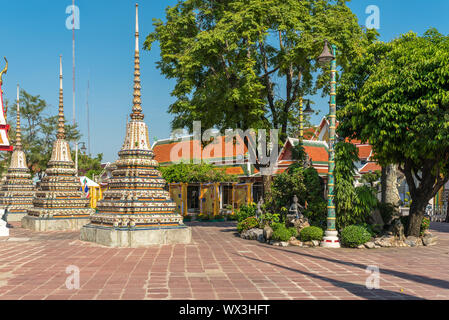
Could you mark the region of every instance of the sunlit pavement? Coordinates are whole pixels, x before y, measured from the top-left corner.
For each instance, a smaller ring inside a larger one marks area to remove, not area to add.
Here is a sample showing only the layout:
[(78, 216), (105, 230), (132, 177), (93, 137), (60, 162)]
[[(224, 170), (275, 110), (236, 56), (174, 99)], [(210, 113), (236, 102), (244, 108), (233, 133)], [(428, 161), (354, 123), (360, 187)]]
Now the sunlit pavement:
[[(234, 223), (189, 223), (193, 230), (193, 243), (189, 245), (172, 245), (133, 249), (123, 248), (108, 248), (78, 240), (79, 232), (36, 233), (20, 228), (20, 224), (13, 224), (9, 238), (0, 238), (0, 299), (228, 299), (423, 299), (449, 299), (449, 224), (432, 223), (432, 232), (439, 236), (438, 245), (430, 247), (382, 249), (334, 249), (289, 247), (283, 248), (241, 239), (237, 236)], [(366, 284), (367, 278), (374, 275), (367, 271), (368, 265), (372, 269), (379, 268), (379, 289), (367, 289)], [(79, 289), (68, 289), (66, 282), (73, 285), (70, 265), (79, 268)]]

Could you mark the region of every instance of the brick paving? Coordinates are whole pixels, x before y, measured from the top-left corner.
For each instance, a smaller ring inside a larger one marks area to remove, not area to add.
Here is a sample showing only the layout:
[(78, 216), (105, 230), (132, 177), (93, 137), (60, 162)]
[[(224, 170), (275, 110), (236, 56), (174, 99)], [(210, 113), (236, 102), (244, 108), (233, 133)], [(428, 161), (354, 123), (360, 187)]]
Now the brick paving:
[[(431, 223), (432, 232), (439, 236), (438, 245), (430, 247), (377, 249), (372, 250), (309, 248), (290, 247), (284, 248), (241, 239), (236, 234), (235, 223), (192, 223), (193, 243), (188, 245), (171, 245), (146, 248), (109, 248), (78, 240), (79, 232), (61, 232), (39, 233), (21, 229), (20, 224), (13, 224), (9, 238), (0, 238), (0, 299), (48, 299), (52, 300), (69, 299), (81, 300), (102, 299), (106, 300), (119, 299), (221, 299), (245, 300), (274, 299), (283, 300), (350, 299), (449, 299), (449, 224)], [(80, 269), (80, 289), (68, 290), (66, 284), (66, 267), (74, 265)], [(372, 290), (366, 289), (367, 266), (377, 266), (380, 270), (380, 288)]]

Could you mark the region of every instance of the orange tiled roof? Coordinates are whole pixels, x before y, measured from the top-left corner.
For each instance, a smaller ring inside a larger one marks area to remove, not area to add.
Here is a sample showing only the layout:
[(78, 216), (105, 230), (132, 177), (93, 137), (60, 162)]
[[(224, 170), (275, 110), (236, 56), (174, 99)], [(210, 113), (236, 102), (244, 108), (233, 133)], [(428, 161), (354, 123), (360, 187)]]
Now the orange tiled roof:
[(226, 168), (225, 172), (228, 174), (237, 175), (243, 175), (244, 173), (243, 169), (239, 166), (235, 167), (230, 167)]
[(372, 157), (372, 146), (370, 145), (359, 145), (357, 146), (356, 146), (358, 150), (359, 155), (359, 159), (366, 159), (370, 158), (371, 155)]
[[(216, 138), (221, 140), (221, 156), (216, 149), (216, 143), (212, 142), (202, 148), (200, 141), (191, 139), (186, 141), (173, 141), (163, 142), (157, 141), (153, 148), (153, 151), (155, 155), (155, 159), (161, 164), (177, 161), (182, 161), (189, 162), (194, 159), (208, 160), (212, 162), (215, 160), (220, 162), (224, 159), (243, 157), (248, 154), (248, 150), (242, 139), (239, 137), (236, 138), (237, 143), (235, 144), (231, 141), (226, 141), (224, 135)], [(178, 152), (172, 149), (177, 146)], [(232, 157), (227, 156), (232, 152)]]
[(380, 171), (382, 170), (382, 167), (375, 162), (369, 162), (363, 166), (359, 171), (362, 175), (363, 174), (371, 172)]

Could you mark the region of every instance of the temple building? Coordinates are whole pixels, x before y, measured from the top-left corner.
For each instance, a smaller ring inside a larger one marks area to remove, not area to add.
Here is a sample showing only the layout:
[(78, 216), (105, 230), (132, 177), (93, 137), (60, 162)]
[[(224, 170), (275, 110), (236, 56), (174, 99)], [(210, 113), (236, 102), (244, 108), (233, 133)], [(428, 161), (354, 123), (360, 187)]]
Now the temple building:
[(32, 201), (35, 194), (35, 188), (31, 178), (30, 170), (27, 166), (26, 157), (22, 147), (20, 120), (19, 89), (17, 85), (17, 105), (16, 140), (15, 147), (11, 157), (10, 165), (7, 172), (5, 181), (0, 188), (0, 209), (6, 210), (6, 222), (19, 221), (27, 214), (27, 210), (33, 207)]
[(141, 104), (140, 66), (139, 49), (138, 16), (138, 7), (136, 3), (135, 62), (133, 104), (130, 120), (127, 125), (125, 140), (121, 150), (118, 154), (120, 159), (115, 162), (116, 169), (112, 171), (112, 175), (108, 180), (108, 190), (104, 192), (104, 198), (97, 203), (97, 213), (91, 215), (90, 222), (81, 229), (81, 240), (93, 242), (112, 247), (139, 247), (160, 244), (191, 243), (191, 229), (184, 225), (182, 216), (175, 212), (176, 205), (170, 197), (169, 192), (164, 189), (166, 182), (162, 177), (149, 142), (148, 128), (144, 121)]
[(53, 145), (52, 154), (43, 178), (33, 200), (33, 207), (28, 210), (28, 214), (22, 219), (22, 227), (36, 231), (73, 230), (78, 230), (85, 224), (89, 222), (89, 216), (95, 211), (89, 207), (89, 201), (79, 187), (81, 186), (74, 164), (71, 157), (69, 145), (65, 138), (65, 125), (63, 101), (62, 72), (62, 62), (60, 56), (60, 82), (59, 105), (57, 138)]
[(0, 151), (11, 151), (13, 150), (13, 146), (9, 143), (8, 133), (10, 126), (6, 122), (7, 109), (5, 107), (3, 102), (2, 79), (3, 75), (7, 73), (8, 69), (8, 62), (6, 58), (4, 58), (6, 63), (5, 67), (4, 68), (0, 73), (0, 110)]

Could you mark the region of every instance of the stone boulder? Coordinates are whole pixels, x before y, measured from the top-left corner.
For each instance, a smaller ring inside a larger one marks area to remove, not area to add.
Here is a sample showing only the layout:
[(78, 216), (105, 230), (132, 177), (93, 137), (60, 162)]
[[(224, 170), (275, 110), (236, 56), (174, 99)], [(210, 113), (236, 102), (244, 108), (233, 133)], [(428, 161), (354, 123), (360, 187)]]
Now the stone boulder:
[(379, 246), (382, 247), (390, 247), (394, 246), (395, 241), (395, 237), (394, 236), (390, 236), (386, 235), (379, 238), (375, 239), (374, 244)]
[(263, 230), (263, 234), (264, 238), (268, 241), (269, 239), (270, 241), (273, 233), (273, 229), (269, 226), (267, 226), (269, 225), (265, 226)]
[(412, 247), (416, 247), (422, 245), (422, 239), (417, 237), (412, 236), (408, 236), (404, 241), (408, 246)]
[(364, 244), (365, 247), (369, 249), (374, 249), (375, 247), (375, 243), (373, 242), (368, 242)]
[(423, 245), (428, 246), (436, 245), (437, 243), (438, 237), (433, 235), (429, 233), (427, 235), (426, 233), (422, 239)]
[(379, 209), (374, 209), (376, 210), (373, 210), (368, 218), (368, 222), (372, 225), (379, 225), (380, 230), (381, 229), (384, 227), (385, 223), (386, 222), (384, 222)]
[(306, 227), (309, 227), (310, 225), (307, 218), (304, 217), (299, 219), (294, 219), (288, 222), (287, 225), (289, 227), (293, 227), (297, 229), (299, 235), (300, 231)]
[(289, 243), (289, 245), (294, 246), (302, 247), (301, 246), (303, 245), (301, 241), (296, 239), (292, 240), (290, 240)]
[(278, 246), (285, 247), (289, 246), (289, 242), (279, 241), (271, 241), (270, 243), (275, 246)]
[(264, 231), (262, 229), (254, 228), (253, 229), (247, 230), (242, 232), (240, 236), (242, 238), (248, 240), (257, 240), (263, 242), (265, 242), (264, 233), (263, 235)]

